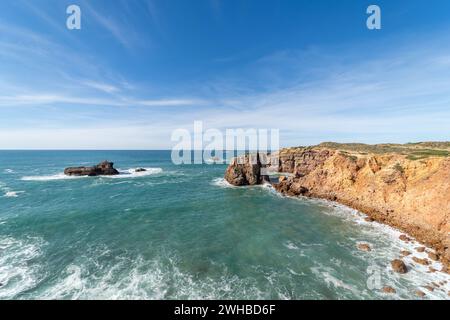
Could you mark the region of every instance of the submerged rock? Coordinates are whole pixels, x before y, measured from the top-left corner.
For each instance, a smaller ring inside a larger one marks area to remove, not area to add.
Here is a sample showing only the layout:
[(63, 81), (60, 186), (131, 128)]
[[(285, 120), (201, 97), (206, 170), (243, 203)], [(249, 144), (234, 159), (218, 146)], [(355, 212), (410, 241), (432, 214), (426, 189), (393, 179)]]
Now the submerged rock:
[(410, 251), (404, 250), (400, 252), (402, 256), (408, 256), (412, 254)]
[(391, 266), (393, 270), (394, 271), (402, 274), (407, 273), (408, 270), (406, 265), (402, 260), (398, 259), (393, 259), (395, 260), (391, 261)]
[(422, 287), (424, 287), (424, 288), (431, 292), (435, 291), (434, 290), (434, 288), (432, 286), (428, 285)]
[(439, 256), (436, 254), (432, 252), (429, 252), (428, 255), (429, 258), (434, 261), (438, 261), (439, 260)]
[(87, 176), (110, 175), (118, 175), (119, 173), (113, 166), (113, 162), (104, 161), (95, 166), (89, 167), (71, 167), (67, 168), (64, 170), (64, 174), (70, 176)]
[(399, 236), (399, 239), (403, 241), (408, 242), (412, 239), (407, 236), (403, 234)]
[(382, 291), (385, 293), (393, 294), (397, 292), (396, 291), (393, 287), (389, 286), (386, 286), (382, 288)]
[(147, 170), (143, 168), (139, 168), (134, 171), (137, 173), (142, 172), (146, 172)]
[(361, 243), (362, 244), (358, 244), (357, 247), (359, 250), (368, 252), (371, 251), (371, 248), (369, 244)]
[(429, 269), (428, 273), (429, 272), (430, 273), (434, 273), (438, 271), (439, 270), (437, 270), (434, 268), (430, 266)]
[(429, 265), (429, 261), (426, 258), (422, 259), (417, 257), (413, 257), (412, 260), (417, 263), (423, 265)]
[(422, 297), (426, 296), (425, 295), (425, 293), (424, 292), (420, 290), (416, 290), (416, 292), (415, 292), (417, 296)]

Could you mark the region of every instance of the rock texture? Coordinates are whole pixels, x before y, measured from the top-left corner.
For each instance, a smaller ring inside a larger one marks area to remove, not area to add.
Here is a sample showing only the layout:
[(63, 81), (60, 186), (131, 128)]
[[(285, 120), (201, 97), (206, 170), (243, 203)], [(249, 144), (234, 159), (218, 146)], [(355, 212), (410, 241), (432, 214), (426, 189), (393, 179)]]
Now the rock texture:
[(389, 286), (386, 286), (382, 288), (382, 291), (385, 293), (392, 294), (396, 293), (396, 291), (393, 287)]
[[(291, 196), (306, 196), (336, 201), (365, 213), (372, 219), (395, 227), (413, 236), (424, 244), (433, 247), (444, 264), (449, 265), (450, 255), (450, 156), (419, 156), (424, 152), (404, 153), (400, 147), (398, 152), (383, 152), (377, 153), (352, 151), (326, 147), (326, 144), (314, 147), (281, 149), (278, 154), (279, 158), (278, 169), (284, 176), (273, 186), (281, 193)], [(253, 166), (247, 162), (247, 155), (243, 164), (231, 163), (227, 170), (226, 177), (227, 181), (234, 185), (249, 185), (261, 183), (263, 179), (260, 174), (260, 170), (263, 166), (257, 161)], [(409, 242), (410, 238), (405, 235), (401, 239)]]
[(226, 171), (225, 175), (225, 179), (231, 184), (237, 186), (257, 185), (265, 182), (269, 182), (269, 176), (261, 174), (261, 170), (263, 166), (261, 163), (260, 154), (248, 154), (233, 159), (230, 164)]
[(113, 166), (113, 162), (104, 161), (95, 166), (89, 167), (71, 167), (67, 168), (64, 170), (64, 174), (70, 176), (87, 176), (110, 175), (118, 175), (119, 173)]
[(357, 247), (359, 250), (369, 252), (371, 251), (371, 248), (369, 244), (360, 243), (362, 244), (358, 244)]
[(412, 259), (415, 263), (427, 266), (428, 264), (429, 266), (429, 261), (426, 259), (425, 258), (423, 259), (417, 257), (413, 257)]
[(403, 250), (399, 253), (403, 256), (408, 256), (412, 254), (410, 251), (406, 250)]
[(399, 259), (394, 259), (396, 260), (391, 261), (391, 266), (393, 270), (394, 271), (398, 273), (399, 273), (403, 274), (408, 272), (408, 269), (406, 265), (403, 261)]

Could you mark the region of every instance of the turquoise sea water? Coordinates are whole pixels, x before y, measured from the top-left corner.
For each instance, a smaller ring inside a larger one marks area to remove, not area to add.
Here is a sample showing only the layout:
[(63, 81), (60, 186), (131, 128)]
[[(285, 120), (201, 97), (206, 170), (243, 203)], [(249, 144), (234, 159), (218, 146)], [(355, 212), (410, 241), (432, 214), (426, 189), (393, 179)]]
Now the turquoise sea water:
[[(350, 209), (322, 201), (281, 197), (268, 186), (238, 188), (227, 185), (222, 178), (226, 165), (172, 165), (169, 151), (1, 151), (0, 156), (0, 299), (320, 299), (361, 299), (416, 298), (414, 291), (425, 285), (450, 279), (442, 273), (427, 273), (428, 267), (414, 266), (408, 274), (401, 276), (390, 272), (389, 263), (403, 248), (413, 251), (417, 244), (405, 244), (397, 239), (400, 233), (388, 227), (364, 221), (362, 215)], [(122, 174), (116, 177), (96, 177), (68, 178), (61, 174), (66, 166), (91, 165), (106, 159), (112, 161)], [(422, 288), (429, 298), (447, 299), (448, 282), (431, 293)], [(372, 245), (372, 252), (357, 251), (356, 246), (360, 241)], [(380, 286), (393, 286), (397, 292), (393, 295), (382, 294)], [(137, 175), (133, 170), (139, 167), (149, 168), (147, 172)], [(404, 260), (412, 266), (410, 256)]]

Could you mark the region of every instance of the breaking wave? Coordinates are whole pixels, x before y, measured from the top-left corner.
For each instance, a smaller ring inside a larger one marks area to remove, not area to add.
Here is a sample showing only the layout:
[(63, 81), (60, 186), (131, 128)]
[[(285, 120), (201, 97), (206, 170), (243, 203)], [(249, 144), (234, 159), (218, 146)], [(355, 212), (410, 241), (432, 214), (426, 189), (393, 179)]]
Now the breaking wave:
[(237, 187), (232, 185), (228, 182), (227, 182), (225, 178), (216, 178), (212, 180), (211, 185), (218, 187), (225, 188), (237, 188)]
[(49, 175), (41, 176), (25, 176), (20, 179), (23, 181), (44, 181), (63, 180), (68, 180), (85, 178), (87, 177), (83, 176), (68, 176), (62, 173), (58, 173), (60, 174)]
[[(118, 170), (120, 175), (106, 176), (97, 176), (103, 178), (116, 178), (114, 179), (123, 178), (132, 178), (143, 177), (162, 173), (164, 169), (160, 168), (142, 168), (146, 170), (141, 172), (136, 171), (138, 168), (132, 168), (134, 169)], [(63, 173), (53, 174), (55, 175), (33, 176), (26, 176), (21, 178), (22, 181), (44, 181), (63, 180), (67, 180), (89, 178), (94, 178), (96, 177), (78, 176), (68, 176)]]
[(0, 240), (0, 299), (14, 299), (20, 294), (35, 287), (39, 281), (39, 274), (41, 277), (40, 267), (31, 261), (41, 256), (42, 252), (41, 248), (45, 244), (43, 240), (39, 238), (28, 238), (24, 240), (20, 240), (10, 237), (2, 237)]
[(129, 169), (125, 169), (125, 170), (120, 169), (118, 170), (120, 174), (119, 175), (107, 176), (100, 176), (103, 178), (111, 178), (115, 179), (122, 178), (135, 178), (149, 176), (153, 175), (160, 174), (163, 172), (163, 168), (141, 168), (145, 170), (146, 171), (139, 171), (138, 172), (139, 168), (133, 168)]

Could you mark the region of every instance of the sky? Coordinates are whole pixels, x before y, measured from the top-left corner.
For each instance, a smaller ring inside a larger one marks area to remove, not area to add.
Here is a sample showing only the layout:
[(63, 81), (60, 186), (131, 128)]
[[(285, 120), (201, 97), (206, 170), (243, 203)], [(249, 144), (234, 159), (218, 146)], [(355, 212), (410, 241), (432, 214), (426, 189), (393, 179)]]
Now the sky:
[[(170, 139), (175, 129), (193, 130), (194, 121), (203, 121), (204, 129), (213, 128), (221, 130), (237, 128), (280, 129), (280, 146), (312, 145), (325, 141), (374, 143), (391, 142), (444, 141), (450, 138), (450, 2), (446, 0), (370, 0), (265, 1), (261, 0), (28, 0), (0, 1), (0, 149), (171, 149), (176, 143)], [(366, 7), (376, 3), (381, 9), (382, 30), (368, 30)], [(66, 28), (67, 7), (74, 4), (81, 8), (81, 30), (70, 30)]]

